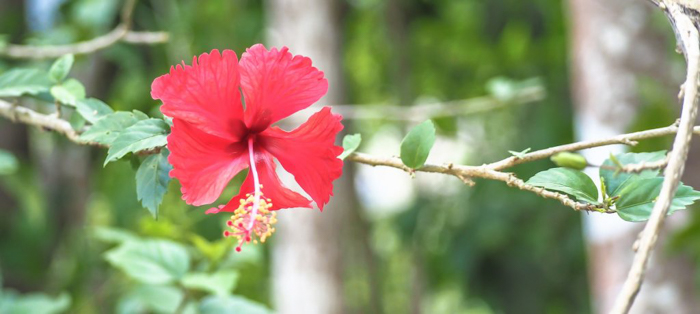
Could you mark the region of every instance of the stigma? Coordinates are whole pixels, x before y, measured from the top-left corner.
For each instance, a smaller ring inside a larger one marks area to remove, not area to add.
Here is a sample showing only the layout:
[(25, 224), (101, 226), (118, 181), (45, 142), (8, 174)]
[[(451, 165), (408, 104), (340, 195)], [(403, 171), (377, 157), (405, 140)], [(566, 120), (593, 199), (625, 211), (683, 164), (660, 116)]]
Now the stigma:
[(274, 224), (277, 223), (276, 212), (271, 210), (272, 206), (272, 201), (268, 198), (263, 197), (262, 186), (253, 194), (246, 194), (246, 199), (241, 199), (239, 207), (234, 212), (227, 224), (230, 230), (224, 231), (224, 237), (237, 237), (238, 244), (235, 251), (240, 252), (243, 244), (253, 242), (254, 244), (263, 243), (275, 232)]

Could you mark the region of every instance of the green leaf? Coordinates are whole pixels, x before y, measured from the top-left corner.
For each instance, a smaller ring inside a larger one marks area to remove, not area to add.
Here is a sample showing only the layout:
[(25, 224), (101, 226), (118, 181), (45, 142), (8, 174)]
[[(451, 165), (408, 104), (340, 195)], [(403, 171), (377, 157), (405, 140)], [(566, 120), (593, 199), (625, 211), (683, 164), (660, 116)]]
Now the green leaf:
[(77, 112), (73, 111), (70, 117), (69, 122), (71, 126), (72, 129), (80, 131), (85, 126), (87, 121)]
[(615, 155), (614, 157), (606, 160), (605, 161), (599, 171), (599, 175), (605, 180), (606, 193), (611, 196), (615, 196), (618, 195), (618, 190), (624, 185), (626, 181), (633, 177), (642, 178), (651, 178), (655, 177), (659, 174), (659, 170), (646, 170), (637, 174), (629, 173), (622, 173), (615, 170), (618, 166), (613, 159), (616, 159), (621, 165), (632, 164), (636, 164), (644, 162), (652, 162), (664, 159), (666, 151), (656, 151), (658, 152), (644, 153), (627, 153)]
[(508, 152), (513, 156), (517, 157), (518, 158), (524, 158), (524, 157), (531, 149), (532, 148), (527, 148), (522, 151), (518, 152), (517, 151), (513, 151), (509, 150)]
[(50, 92), (55, 99), (61, 103), (72, 106), (76, 106), (78, 101), (85, 99), (86, 95), (85, 87), (78, 80), (74, 79), (69, 79), (62, 83), (62, 84), (51, 87)]
[[(664, 178), (659, 177), (653, 178), (634, 178), (627, 181), (629, 182), (619, 189), (619, 198), (615, 205), (618, 215), (624, 220), (636, 222), (648, 220), (651, 214), (655, 201), (660, 193)], [(700, 192), (694, 190), (690, 187), (681, 184), (678, 188), (668, 212), (669, 215), (679, 210), (685, 209), (689, 205), (693, 204), (696, 200), (700, 199)]]
[(113, 266), (120, 269), (133, 278), (141, 282), (149, 284), (167, 284), (178, 280), (186, 274), (190, 266), (190, 258), (185, 247), (177, 243), (164, 240), (145, 240), (143, 241), (129, 241), (125, 242), (118, 247), (105, 253), (106, 260)]
[(68, 54), (61, 57), (54, 62), (49, 71), (49, 77), (53, 82), (58, 83), (62, 82), (66, 78), (70, 71), (74, 62), (74, 57), (72, 54)]
[(181, 281), (182, 285), (187, 288), (206, 291), (219, 296), (225, 296), (230, 295), (236, 285), (239, 275), (237, 271), (233, 270), (222, 270), (211, 274), (205, 273), (188, 273)]
[(344, 159), (355, 151), (359, 146), (362, 140), (361, 135), (362, 134), (353, 134), (351, 135), (349, 134), (344, 136), (343, 140), (342, 145), (344, 149), (343, 153), (338, 157), (342, 160)]
[(588, 163), (584, 156), (575, 153), (567, 152), (562, 152), (555, 155), (550, 158), (556, 165), (560, 167), (564, 167), (578, 170), (582, 170), (587, 167)]
[(127, 230), (117, 228), (102, 226), (100, 227), (95, 227), (93, 232), (95, 237), (99, 240), (108, 243), (112, 243), (119, 244), (123, 243), (127, 241), (138, 241), (139, 237), (133, 233)]
[(122, 131), (112, 143), (108, 151), (108, 155), (104, 163), (105, 167), (110, 162), (117, 160), (129, 153), (133, 153), (148, 149), (165, 146), (167, 142), (168, 125), (161, 119), (150, 119), (142, 120)]
[(199, 309), (201, 314), (271, 314), (272, 312), (262, 305), (244, 298), (236, 296), (228, 296), (224, 297), (220, 296), (210, 296), (205, 298), (201, 301)]
[(115, 112), (110, 107), (99, 99), (91, 98), (87, 99), (81, 99), (76, 101), (75, 106), (77, 111), (84, 119), (94, 125), (98, 119)]
[(192, 244), (213, 264), (218, 263), (225, 255), (231, 251), (231, 247), (229, 242), (225, 238), (212, 242), (210, 242), (205, 238), (195, 233), (192, 233), (189, 238)]
[(162, 149), (160, 153), (149, 156), (140, 165), (136, 173), (136, 181), (137, 197), (144, 207), (148, 209), (151, 214), (157, 219), (158, 215), (158, 208), (162, 201), (163, 197), (167, 191), (167, 187), (170, 180), (169, 172), (172, 168), (167, 159), (169, 152), (167, 149)]
[(11, 174), (17, 171), (18, 167), (18, 162), (14, 155), (7, 151), (0, 149), (0, 175), (6, 175)]
[(36, 95), (44, 92), (48, 92), (52, 84), (45, 73), (36, 69), (13, 69), (0, 75), (0, 97), (18, 97), (24, 95)]
[(117, 306), (117, 313), (143, 313), (152, 311), (156, 313), (175, 313), (184, 296), (183, 291), (172, 286), (165, 285), (140, 285), (133, 289), (121, 299)]
[(435, 126), (431, 120), (427, 120), (413, 128), (406, 136), (401, 143), (401, 158), (404, 164), (410, 168), (415, 169), (422, 167), (427, 159), (435, 140)]
[(546, 188), (544, 189), (565, 193), (571, 195), (580, 201), (584, 201), (593, 204), (598, 204), (598, 191), (594, 182), (584, 173), (580, 171), (567, 168), (553, 168), (538, 173), (529, 179), (526, 183), (531, 185)]
[(71, 299), (67, 293), (62, 293), (54, 298), (42, 293), (33, 293), (29, 294), (18, 296), (9, 304), (9, 310), (2, 313), (15, 314), (31, 313), (34, 314), (54, 314), (63, 313), (70, 307)]
[(122, 131), (133, 125), (141, 120), (141, 116), (136, 114), (137, 113), (119, 111), (105, 116), (97, 120), (88, 130), (81, 134), (80, 139), (84, 141), (93, 142), (108, 146), (115, 140)]
[(134, 110), (132, 111), (136, 118), (140, 120), (144, 120), (149, 119), (149, 116), (146, 114), (138, 110)]

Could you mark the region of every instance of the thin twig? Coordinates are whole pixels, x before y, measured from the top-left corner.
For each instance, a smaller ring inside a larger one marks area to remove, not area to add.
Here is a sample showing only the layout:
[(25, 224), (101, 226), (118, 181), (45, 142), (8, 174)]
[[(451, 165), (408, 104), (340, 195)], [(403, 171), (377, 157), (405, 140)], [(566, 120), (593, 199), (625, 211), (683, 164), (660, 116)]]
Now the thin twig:
[[(383, 103), (355, 105), (333, 105), (333, 111), (342, 115), (344, 119), (359, 120), (379, 120), (408, 121), (419, 122), (429, 118), (473, 115), (492, 111), (514, 105), (518, 105), (536, 102), (545, 98), (546, 94), (543, 88), (538, 86), (521, 89), (513, 97), (513, 101), (502, 101), (494, 97), (490, 96), (443, 102), (420, 104), (409, 106), (395, 105)], [(314, 113), (312, 109), (301, 111), (301, 114), (310, 116)]]
[[(378, 157), (360, 153), (353, 153), (345, 159), (347, 160), (374, 166), (385, 166), (400, 169), (408, 173), (419, 172), (440, 173), (454, 176), (464, 181), (464, 178), (479, 178), (500, 181), (522, 190), (532, 192), (543, 197), (558, 200), (563, 204), (576, 210), (595, 211), (602, 211), (594, 205), (578, 202), (563, 194), (546, 190), (542, 188), (530, 185), (519, 179), (512, 174), (492, 169), (486, 166), (471, 166), (448, 164), (441, 165), (431, 164), (426, 164), (422, 167), (417, 169), (412, 169), (404, 165), (400, 159), (395, 157)], [(611, 213), (615, 211), (603, 211), (609, 213)]]
[(634, 164), (626, 164), (621, 167), (617, 167), (614, 169), (621, 172), (634, 173), (638, 173), (647, 170), (655, 170), (664, 168), (668, 165), (669, 159), (669, 154), (662, 160), (651, 162), (645, 162)]
[(686, 80), (682, 88), (683, 106), (679, 128), (673, 144), (673, 148), (669, 155), (669, 161), (665, 171), (663, 184), (659, 195), (652, 210), (651, 216), (642, 233), (638, 248), (628, 275), (610, 313), (617, 314), (624, 314), (629, 312), (640, 289), (645, 273), (649, 258), (657, 240), (660, 231), (680, 181), (689, 149), (694, 122), (697, 114), (698, 90), (698, 81), (700, 77), (700, 38), (699, 31), (696, 25), (700, 25), (699, 16), (690, 16), (685, 13), (690, 9), (676, 0), (663, 0), (665, 12), (673, 24), (687, 62)]
[(168, 34), (164, 32), (136, 32), (130, 31), (132, 20), (131, 18), (135, 4), (135, 0), (126, 0), (121, 16), (121, 23), (111, 31), (104, 35), (85, 41), (67, 45), (30, 46), (9, 44), (0, 50), (0, 57), (19, 59), (37, 59), (56, 58), (68, 54), (86, 54), (95, 52), (111, 46), (121, 41), (134, 44), (158, 44), (168, 41)]
[[(617, 144), (636, 145), (636, 141), (641, 140), (676, 134), (678, 130), (678, 126), (674, 124), (667, 127), (658, 128), (654, 129), (619, 135), (606, 139), (585, 141), (562, 145), (548, 148), (531, 152), (526, 154), (521, 157), (512, 156), (497, 162), (486, 165), (493, 169), (500, 170), (512, 167), (524, 163), (542, 159), (548, 158), (561, 152), (567, 152), (580, 150), (597, 147)], [(700, 126), (696, 126), (692, 131), (696, 134), (700, 134)]]

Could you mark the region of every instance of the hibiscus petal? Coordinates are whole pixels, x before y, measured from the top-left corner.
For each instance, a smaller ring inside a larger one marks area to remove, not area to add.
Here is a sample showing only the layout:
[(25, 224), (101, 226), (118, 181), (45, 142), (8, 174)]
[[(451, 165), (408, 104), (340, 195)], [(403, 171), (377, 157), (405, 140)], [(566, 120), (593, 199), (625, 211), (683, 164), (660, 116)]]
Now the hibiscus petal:
[(163, 100), (162, 113), (168, 116), (181, 119), (190, 123), (205, 132), (236, 141), (240, 139), (243, 125), (243, 108), (239, 91), (240, 79), (238, 60), (235, 52), (228, 50), (223, 50), (223, 55), (217, 50), (212, 50), (211, 54), (205, 53), (193, 58), (192, 66), (183, 64), (170, 68), (170, 73), (159, 77), (154, 80), (151, 87), (151, 95), (153, 99)]
[[(263, 187), (262, 189), (263, 197), (271, 200), (273, 205), (271, 210), (277, 210), (285, 208), (295, 208), (300, 207), (311, 208), (310, 200), (303, 196), (285, 187), (280, 180), (275, 171), (276, 167), (272, 155), (264, 150), (255, 148), (255, 152), (256, 166), (260, 183)], [(246, 194), (250, 194), (254, 193), (254, 181), (253, 176), (249, 173), (241, 186), (239, 194), (226, 204), (215, 208), (210, 209), (205, 213), (231, 212), (235, 211), (239, 206), (241, 199), (247, 199)]]
[(173, 166), (170, 175), (178, 179), (181, 184), (182, 198), (189, 204), (197, 206), (214, 202), (228, 183), (236, 174), (249, 165), (249, 161), (247, 157), (247, 148), (244, 142), (233, 143), (229, 140), (225, 139), (203, 132), (191, 124), (179, 119), (174, 119), (173, 123), (172, 132), (168, 137), (168, 146), (171, 152), (168, 159)]
[(342, 147), (335, 146), (334, 143), (337, 133), (342, 130), (343, 126), (340, 122), (342, 116), (331, 113), (330, 106), (325, 108), (311, 116), (309, 120), (293, 131), (287, 132), (276, 127), (271, 128), (263, 132), (260, 139), (262, 146), (279, 160), (284, 169), (294, 175), (295, 179), (299, 184), (311, 197), (321, 210), (328, 201), (333, 192), (333, 181), (341, 176), (343, 163), (338, 157), (343, 151)]
[(327, 92), (328, 83), (324, 76), (323, 72), (312, 66), (312, 62), (309, 58), (301, 56), (293, 56), (285, 46), (280, 50), (273, 48), (269, 52), (262, 44), (257, 44), (248, 49), (242, 55), (240, 64), (241, 78), (241, 86), (245, 99), (246, 106), (245, 117), (245, 123), (252, 130), (261, 131), (273, 123), (309, 106), (321, 98)]

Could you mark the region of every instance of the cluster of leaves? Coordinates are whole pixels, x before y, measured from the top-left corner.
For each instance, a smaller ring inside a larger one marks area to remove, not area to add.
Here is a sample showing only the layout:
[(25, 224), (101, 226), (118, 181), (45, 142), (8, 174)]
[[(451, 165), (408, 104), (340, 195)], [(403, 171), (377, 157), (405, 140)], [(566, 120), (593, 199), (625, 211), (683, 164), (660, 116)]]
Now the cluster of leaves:
[[(48, 72), (37, 69), (13, 69), (0, 75), (0, 97), (15, 97), (28, 96), (44, 103), (55, 103), (60, 118), (62, 108), (67, 108), (71, 125), (75, 130), (81, 133), (80, 140), (109, 148), (104, 165), (131, 155), (133, 164), (138, 167), (136, 177), (137, 195), (143, 206), (147, 208), (155, 218), (158, 214), (158, 208), (167, 189), (170, 178), (168, 174), (171, 168), (167, 160), (167, 135), (170, 131), (169, 121), (161, 118), (153, 118), (140, 111), (115, 111), (101, 100), (94, 98), (87, 98), (85, 87), (76, 79), (67, 77), (74, 63), (74, 55), (65, 55), (54, 62)], [(0, 173), (3, 172), (4, 154), (0, 153)]]
[[(599, 190), (591, 178), (580, 170), (564, 167), (554, 168), (538, 173), (527, 181), (528, 184), (563, 193), (570, 195), (579, 201), (592, 204), (601, 210), (614, 210), (623, 220), (635, 222), (648, 220), (655, 202), (660, 192), (664, 179), (660, 175), (660, 171), (653, 169), (645, 170), (639, 173), (627, 173), (619, 171), (623, 165), (653, 162), (663, 160), (666, 155), (665, 150), (647, 153), (628, 153), (613, 155), (603, 163), (599, 170), (600, 184)], [(700, 192), (680, 183), (668, 213), (669, 215), (690, 205), (700, 198)], [(562, 166), (571, 165), (579, 165), (581, 161), (568, 162), (572, 158), (561, 158), (567, 156), (559, 156), (556, 162)]]
[(116, 313), (139, 313), (143, 312), (166, 313), (231, 313), (262, 314), (271, 313), (268, 309), (261, 305), (233, 293), (238, 281), (239, 275), (238, 271), (220, 262), (227, 252), (231, 252), (230, 242), (214, 244), (198, 238), (193, 248), (170, 240), (151, 238), (141, 238), (128, 231), (103, 227), (96, 229), (95, 234), (98, 239), (116, 246), (104, 253), (104, 257), (110, 265), (120, 270), (134, 281), (126, 294), (121, 297), (116, 309)]
[[(408, 167), (412, 169), (418, 169), (424, 165), (434, 144), (436, 137), (436, 131), (435, 126), (431, 120), (427, 120), (412, 128), (404, 138), (401, 143), (400, 152), (400, 157), (403, 163)], [(338, 157), (344, 159), (358, 149), (362, 139), (360, 134), (345, 135), (342, 144), (345, 151)]]

